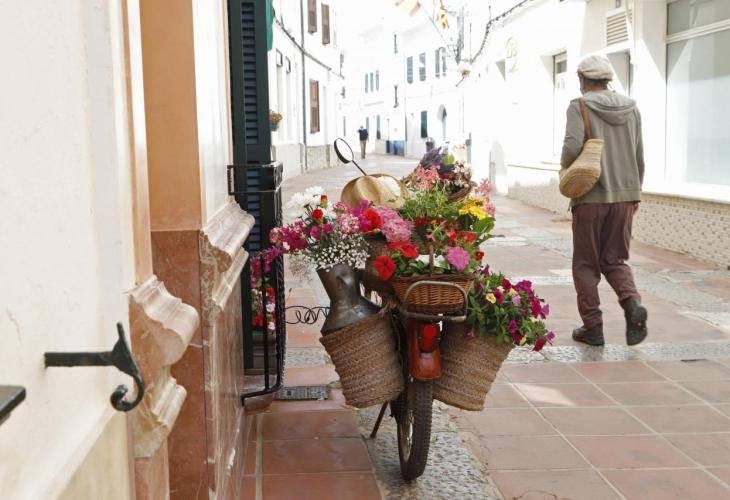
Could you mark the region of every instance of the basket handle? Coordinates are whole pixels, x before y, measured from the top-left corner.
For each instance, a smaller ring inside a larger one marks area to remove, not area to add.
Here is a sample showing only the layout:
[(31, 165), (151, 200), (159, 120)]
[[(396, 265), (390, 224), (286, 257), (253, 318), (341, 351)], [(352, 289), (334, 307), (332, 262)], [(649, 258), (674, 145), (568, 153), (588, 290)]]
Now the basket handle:
[(434, 275), (434, 258), (433, 245), (429, 244), (428, 246), (429, 254), (429, 275), (432, 276)]

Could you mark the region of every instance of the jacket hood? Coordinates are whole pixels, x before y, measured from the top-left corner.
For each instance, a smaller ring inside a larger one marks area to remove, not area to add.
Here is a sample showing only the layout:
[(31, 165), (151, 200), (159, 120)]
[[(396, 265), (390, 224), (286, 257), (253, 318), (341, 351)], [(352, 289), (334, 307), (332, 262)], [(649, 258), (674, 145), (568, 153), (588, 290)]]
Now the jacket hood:
[(636, 102), (632, 99), (612, 91), (600, 91), (598, 92), (587, 92), (583, 97), (587, 107), (593, 111), (604, 121), (612, 125), (623, 125), (634, 113), (636, 106)]

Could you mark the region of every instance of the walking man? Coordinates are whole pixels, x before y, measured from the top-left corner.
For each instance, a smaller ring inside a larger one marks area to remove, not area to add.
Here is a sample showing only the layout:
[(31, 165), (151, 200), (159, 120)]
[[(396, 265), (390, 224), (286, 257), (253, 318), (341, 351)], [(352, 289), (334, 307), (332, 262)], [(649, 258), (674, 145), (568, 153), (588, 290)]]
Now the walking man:
[[(607, 88), (613, 77), (613, 70), (608, 60), (601, 56), (589, 56), (581, 62), (578, 69), (578, 77), (593, 137), (604, 140), (600, 177), (595, 186), (584, 196), (571, 200), (573, 239), (573, 254), (572, 269), (578, 307), (583, 325), (573, 331), (572, 337), (576, 341), (595, 346), (605, 345), (598, 287), (602, 273), (617, 295), (626, 319), (626, 340), (628, 345), (636, 345), (647, 337), (647, 310), (642, 306), (631, 269), (626, 263), (629, 254), (633, 215), (638, 211), (644, 174), (644, 163), (640, 114), (633, 100)], [(580, 109), (580, 99), (574, 99), (568, 108), (566, 132), (560, 165), (569, 167), (581, 151), (585, 138), (585, 128)]]
[(366, 149), (369, 136), (368, 130), (361, 126), (358, 130), (361, 152), (361, 158), (364, 159), (366, 158)]

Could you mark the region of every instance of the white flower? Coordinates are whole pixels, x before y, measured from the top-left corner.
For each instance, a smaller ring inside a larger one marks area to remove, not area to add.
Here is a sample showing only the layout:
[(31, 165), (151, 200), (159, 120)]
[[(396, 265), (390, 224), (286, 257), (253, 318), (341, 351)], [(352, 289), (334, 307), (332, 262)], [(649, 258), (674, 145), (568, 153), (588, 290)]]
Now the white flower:
[(275, 308), (275, 304), (271, 303), (269, 304), (267, 304), (266, 307), (267, 312), (274, 312)]

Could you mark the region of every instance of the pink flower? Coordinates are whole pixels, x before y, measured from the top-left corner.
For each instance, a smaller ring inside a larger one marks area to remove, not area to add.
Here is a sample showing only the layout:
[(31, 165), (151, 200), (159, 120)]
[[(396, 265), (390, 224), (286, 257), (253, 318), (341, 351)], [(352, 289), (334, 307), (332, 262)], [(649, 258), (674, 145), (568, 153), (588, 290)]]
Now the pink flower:
[(436, 182), (440, 179), (437, 168), (433, 166), (424, 167), (420, 165), (416, 169), (414, 173), (416, 187), (421, 191), (427, 191), (431, 189)]
[(488, 215), (492, 217), (494, 217), (496, 213), (496, 207), (491, 203), (489, 203), (485, 209)]
[(413, 222), (402, 219), (396, 211), (390, 208), (382, 206), (373, 208), (380, 216), (382, 224), (380, 230), (388, 242), (409, 240), (412, 234), (413, 226)]
[(540, 338), (536, 340), (534, 347), (534, 351), (539, 351), (545, 346), (546, 342), (547, 341), (543, 338)]
[(484, 179), (474, 188), (474, 192), (478, 194), (487, 199), (488, 200), (491, 189), (490, 183), (489, 179)]
[(327, 234), (333, 232), (333, 225), (330, 223), (325, 223), (323, 226), (323, 227), (324, 234)]
[(547, 341), (552, 343), (556, 336), (554, 332), (551, 331), (547, 333), (546, 338)]
[(458, 247), (453, 247), (449, 249), (446, 258), (446, 260), (459, 271), (464, 270), (469, 264), (471, 258), (468, 252), (462, 248)]
[(511, 300), (514, 306), (519, 307), (521, 304), (521, 298), (519, 295), (516, 295), (512, 296)]
[(360, 228), (360, 222), (358, 218), (348, 213), (345, 213), (337, 218), (336, 221), (339, 227), (340, 231), (344, 234), (355, 234), (359, 232)]
[(316, 240), (320, 239), (323, 234), (323, 231), (320, 226), (313, 226), (310, 232), (310, 236), (315, 240)]

